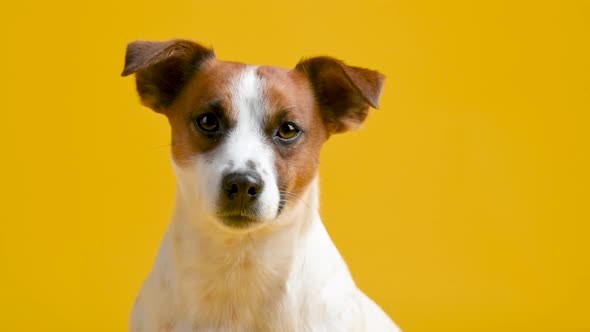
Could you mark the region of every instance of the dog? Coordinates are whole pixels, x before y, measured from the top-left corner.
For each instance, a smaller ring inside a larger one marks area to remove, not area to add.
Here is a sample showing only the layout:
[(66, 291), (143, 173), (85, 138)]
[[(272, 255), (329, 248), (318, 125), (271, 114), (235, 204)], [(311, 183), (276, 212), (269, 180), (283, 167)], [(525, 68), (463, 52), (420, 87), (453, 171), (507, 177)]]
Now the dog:
[(293, 69), (219, 61), (211, 49), (189, 40), (172, 40), (167, 42), (135, 41), (128, 44), (122, 76), (135, 74), (137, 91), (142, 104), (167, 117), (171, 126), (171, 153), (177, 180), (176, 206), (153, 267), (137, 296), (130, 319), (129, 329), (134, 332), (171, 331), (321, 332), (352, 331), (400, 331), (394, 322), (371, 300), (357, 288), (346, 265), (323, 225), (318, 212), (318, 170), (321, 147), (331, 135), (356, 129), (363, 123), (371, 107), (377, 108), (385, 77), (376, 71), (350, 66), (332, 57), (315, 57), (300, 61)]

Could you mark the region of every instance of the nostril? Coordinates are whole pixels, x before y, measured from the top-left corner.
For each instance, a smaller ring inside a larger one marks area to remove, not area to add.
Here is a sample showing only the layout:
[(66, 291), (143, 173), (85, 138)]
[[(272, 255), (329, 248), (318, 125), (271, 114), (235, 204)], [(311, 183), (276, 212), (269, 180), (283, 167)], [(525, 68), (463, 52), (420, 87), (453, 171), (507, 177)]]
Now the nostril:
[(258, 195), (258, 189), (256, 187), (252, 186), (248, 189), (248, 192), (249, 196), (254, 197)]
[(231, 186), (229, 190), (228, 191), (229, 194), (237, 194), (238, 192), (238, 188), (237, 184), (231, 184)]

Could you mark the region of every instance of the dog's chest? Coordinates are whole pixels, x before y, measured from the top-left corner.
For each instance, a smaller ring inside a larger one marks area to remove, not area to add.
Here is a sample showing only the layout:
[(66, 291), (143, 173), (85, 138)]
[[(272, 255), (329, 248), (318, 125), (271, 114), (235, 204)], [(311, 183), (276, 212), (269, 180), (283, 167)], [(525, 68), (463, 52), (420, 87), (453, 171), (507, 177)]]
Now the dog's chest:
[(252, 272), (240, 270), (233, 270), (226, 273), (220, 273), (220, 280), (209, 280), (187, 281), (182, 288), (192, 295), (184, 297), (185, 308), (187, 315), (186, 319), (192, 323), (193, 331), (291, 331), (292, 304), (285, 288), (285, 284), (263, 275), (273, 273), (268, 271), (260, 271)]
[(294, 325), (295, 305), (296, 300), (290, 292), (288, 282), (291, 266), (289, 257), (284, 257), (279, 250), (263, 252), (258, 248), (242, 247), (240, 251), (234, 251), (230, 248), (225, 251), (220, 251), (205, 253), (201, 251), (198, 259), (184, 259), (176, 261), (177, 279), (176, 296), (181, 315), (175, 318), (180, 322), (177, 331), (182, 331), (190, 321), (191, 331), (295, 331)]

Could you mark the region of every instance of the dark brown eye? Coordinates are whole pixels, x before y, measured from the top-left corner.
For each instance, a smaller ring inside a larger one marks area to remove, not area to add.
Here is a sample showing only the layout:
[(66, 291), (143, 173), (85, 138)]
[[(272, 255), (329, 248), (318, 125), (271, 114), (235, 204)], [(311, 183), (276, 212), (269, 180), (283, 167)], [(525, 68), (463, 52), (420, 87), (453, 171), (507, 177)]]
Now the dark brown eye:
[(289, 141), (294, 139), (299, 135), (300, 131), (300, 130), (294, 123), (290, 122), (286, 122), (282, 124), (281, 125), (278, 130), (276, 136), (277, 136), (281, 139)]
[(211, 113), (206, 113), (197, 117), (196, 121), (195, 121), (197, 125), (201, 130), (205, 132), (212, 133), (218, 131), (220, 127), (219, 121), (215, 114)]

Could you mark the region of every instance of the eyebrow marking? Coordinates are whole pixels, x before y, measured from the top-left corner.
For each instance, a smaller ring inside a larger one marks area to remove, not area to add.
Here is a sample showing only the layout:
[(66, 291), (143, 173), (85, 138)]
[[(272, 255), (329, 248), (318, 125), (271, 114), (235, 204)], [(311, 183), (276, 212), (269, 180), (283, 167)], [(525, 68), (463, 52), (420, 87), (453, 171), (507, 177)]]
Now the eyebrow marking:
[(277, 112), (271, 114), (262, 121), (264, 121), (263, 125), (266, 129), (269, 134), (274, 134), (274, 130), (283, 122), (287, 120), (292, 120), (290, 121), (296, 122), (295, 112), (292, 112), (296, 109), (293, 107), (285, 108)]

